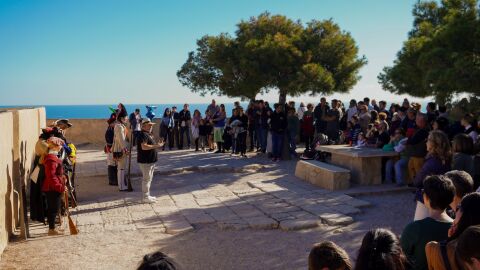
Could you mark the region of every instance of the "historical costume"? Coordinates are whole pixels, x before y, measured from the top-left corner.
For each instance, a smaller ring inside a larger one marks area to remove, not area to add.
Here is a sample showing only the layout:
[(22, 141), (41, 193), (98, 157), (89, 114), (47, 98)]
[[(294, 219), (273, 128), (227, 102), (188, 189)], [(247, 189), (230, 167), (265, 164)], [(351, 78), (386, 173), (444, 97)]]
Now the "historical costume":
[(122, 107), (118, 113), (117, 119), (115, 123), (114, 130), (114, 138), (112, 147), (113, 157), (117, 164), (117, 176), (118, 186), (120, 191), (127, 191), (128, 189), (126, 179), (125, 171), (127, 163), (128, 149), (128, 144), (127, 140), (128, 136), (128, 130), (126, 126), (127, 118), (127, 113), (125, 109), (122, 104)]

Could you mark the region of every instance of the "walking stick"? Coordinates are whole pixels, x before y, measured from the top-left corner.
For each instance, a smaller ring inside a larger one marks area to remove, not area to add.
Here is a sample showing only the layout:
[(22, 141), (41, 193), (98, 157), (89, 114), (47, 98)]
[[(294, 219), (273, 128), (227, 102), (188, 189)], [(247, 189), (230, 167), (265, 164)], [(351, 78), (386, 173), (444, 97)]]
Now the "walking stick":
[(127, 183), (128, 187), (127, 191), (132, 192), (133, 190), (131, 183), (131, 167), (132, 155), (133, 137), (133, 131), (131, 126), (130, 131), (130, 137), (129, 154), (129, 159), (127, 175)]

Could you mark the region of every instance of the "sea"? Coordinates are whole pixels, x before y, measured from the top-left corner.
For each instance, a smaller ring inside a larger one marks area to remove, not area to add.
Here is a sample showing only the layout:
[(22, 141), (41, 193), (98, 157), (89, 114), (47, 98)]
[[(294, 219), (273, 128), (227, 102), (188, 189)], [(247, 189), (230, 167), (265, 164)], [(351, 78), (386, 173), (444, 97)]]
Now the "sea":
[[(26, 105), (14, 106), (0, 106), (0, 108), (6, 108), (21, 107), (25, 108), (42, 106), (46, 108), (46, 113), (47, 119), (108, 119), (111, 113), (110, 108), (116, 108), (118, 104), (106, 104), (104, 105), (32, 105), (24, 106)], [(150, 106), (158, 106), (154, 111), (156, 115), (155, 118), (162, 118), (165, 108), (171, 108), (176, 105), (178, 111), (183, 110), (183, 104), (147, 104)], [(137, 108), (141, 110), (141, 115), (143, 116), (147, 113), (146, 104), (124, 104), (129, 114)], [(199, 103), (197, 104), (189, 104), (191, 113), (192, 112), (197, 109), (204, 115), (209, 103)], [(234, 106), (233, 103), (224, 103), (228, 117), (231, 116), (232, 110)], [(422, 111), (424, 111), (427, 102), (422, 102)], [(245, 110), (248, 105), (247, 103), (241, 103), (241, 105)], [(299, 103), (296, 104), (298, 107)]]
[[(106, 104), (104, 105), (40, 105), (0, 106), (0, 108), (22, 108), (37, 107), (41, 106), (46, 108), (46, 113), (47, 119), (109, 119), (111, 112), (110, 108), (116, 109), (118, 104)], [(181, 111), (184, 104), (147, 104), (150, 106), (156, 106), (158, 107), (154, 110), (155, 118), (162, 118), (165, 108), (171, 108), (176, 105), (177, 111)], [(124, 104), (129, 114), (137, 108), (141, 110), (141, 115), (143, 116), (147, 113), (146, 104)], [(189, 110), (193, 113), (197, 108), (203, 116), (209, 104), (205, 103), (206, 104), (189, 104)], [(234, 107), (233, 103), (224, 103), (227, 115), (230, 116)], [(246, 109), (248, 103), (240, 103)]]

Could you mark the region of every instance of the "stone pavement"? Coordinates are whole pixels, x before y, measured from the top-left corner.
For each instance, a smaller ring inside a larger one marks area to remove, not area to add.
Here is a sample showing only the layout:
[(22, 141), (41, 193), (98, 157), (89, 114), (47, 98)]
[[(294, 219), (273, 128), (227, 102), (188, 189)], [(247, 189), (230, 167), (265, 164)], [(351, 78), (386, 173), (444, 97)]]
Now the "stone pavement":
[[(218, 170), (225, 170), (231, 167), (238, 167), (250, 165), (253, 163), (247, 159), (236, 156), (232, 156), (229, 154), (218, 155), (206, 152), (196, 152), (192, 150), (174, 150), (172, 151), (162, 151), (158, 152), (158, 161), (156, 165), (156, 174), (163, 174), (180, 173), (191, 170), (196, 170), (204, 172)], [(103, 175), (107, 175), (106, 154), (98, 148), (96, 149), (78, 150), (78, 160), (76, 168), (77, 177), (86, 177)], [(136, 151), (134, 147), (132, 158), (131, 173), (137, 176), (142, 175), (136, 161)]]
[[(216, 226), (222, 230), (269, 229), (278, 229), (286, 231), (308, 229), (320, 226), (346, 226), (354, 221), (352, 215), (361, 213), (361, 208), (369, 205), (369, 203), (338, 192), (333, 192), (316, 187), (293, 176), (294, 161), (285, 161), (273, 164), (263, 157), (256, 156), (246, 159), (223, 154), (195, 153), (191, 151), (163, 152), (159, 154), (158, 168), (162, 174), (155, 177), (152, 192), (159, 200), (154, 204), (140, 204), (140, 177), (133, 178), (134, 192), (128, 193), (115, 191), (116, 187), (109, 187), (108, 192), (102, 190), (86, 199), (82, 199), (83, 190), (95, 191), (97, 185), (106, 185), (106, 176), (94, 177), (92, 172), (88, 172), (88, 168), (95, 168), (95, 172), (102, 173), (106, 166), (101, 154), (97, 151), (80, 151), (77, 169), (79, 173), (79, 207), (71, 211), (81, 233), (112, 231), (129, 231), (155, 228), (157, 231), (169, 234), (177, 234), (193, 230), (200, 226)], [(47, 232), (43, 226), (32, 226), (32, 233), (40, 236)], [(189, 181), (182, 185), (178, 184), (180, 179)], [(89, 179), (101, 179), (101, 184), (96, 180), (91, 183)], [(137, 164), (132, 164), (132, 168), (136, 168)]]

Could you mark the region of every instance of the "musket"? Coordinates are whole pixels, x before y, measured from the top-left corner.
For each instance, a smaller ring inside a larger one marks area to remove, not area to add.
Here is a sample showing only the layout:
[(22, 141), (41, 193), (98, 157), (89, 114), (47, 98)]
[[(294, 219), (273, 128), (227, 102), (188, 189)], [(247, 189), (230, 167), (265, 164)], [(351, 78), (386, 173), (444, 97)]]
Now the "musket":
[(132, 192), (133, 190), (131, 182), (131, 169), (132, 155), (133, 137), (133, 129), (134, 128), (130, 127), (130, 137), (129, 154), (129, 159), (127, 175), (127, 184), (128, 188), (127, 191)]

